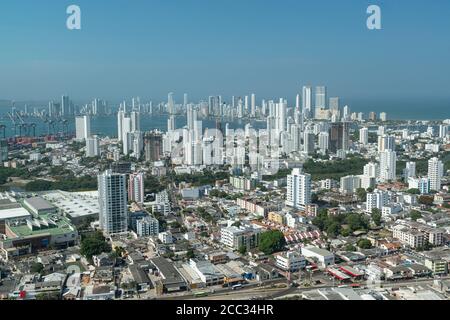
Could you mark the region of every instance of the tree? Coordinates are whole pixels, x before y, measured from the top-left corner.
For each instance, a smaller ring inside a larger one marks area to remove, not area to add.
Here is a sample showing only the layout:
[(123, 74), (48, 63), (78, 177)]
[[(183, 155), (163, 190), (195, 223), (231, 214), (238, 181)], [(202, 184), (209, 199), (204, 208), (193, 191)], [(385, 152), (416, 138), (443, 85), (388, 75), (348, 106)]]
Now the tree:
[(193, 249), (189, 249), (187, 252), (186, 257), (189, 259), (191, 259), (195, 257), (195, 254)]
[(372, 244), (370, 240), (366, 239), (363, 239), (359, 240), (357, 244), (359, 248), (364, 249), (370, 249), (372, 248)]
[(111, 252), (111, 248), (104, 237), (101, 232), (97, 232), (86, 236), (81, 240), (81, 244), (80, 253), (84, 256), (90, 261), (92, 261), (92, 256), (100, 254), (104, 252), (107, 253)]
[(327, 227), (326, 231), (328, 236), (331, 237), (335, 238), (339, 234), (341, 226), (340, 228), (340, 226), (337, 222), (333, 222)]
[(427, 196), (420, 196), (419, 199), (419, 203), (425, 205), (429, 206), (433, 205), (434, 199), (433, 197)]
[(245, 255), (247, 252), (247, 250), (246, 246), (242, 245), (243, 246), (240, 246), (238, 251), (241, 255)]
[(356, 193), (358, 197), (359, 201), (365, 201), (367, 196), (367, 193), (365, 189), (363, 188), (358, 188), (356, 191)]
[(353, 252), (357, 250), (357, 249), (354, 245), (350, 244), (347, 244), (345, 248), (346, 252), (347, 251)]
[(284, 235), (281, 231), (277, 230), (273, 230), (262, 233), (261, 235), (259, 249), (261, 251), (265, 254), (268, 255), (275, 253), (273, 252), (281, 251), (284, 247), (286, 243)]
[(416, 195), (420, 194), (420, 190), (415, 188), (414, 188), (407, 190), (407, 193), (411, 194)]
[(33, 262), (30, 268), (30, 271), (33, 273), (41, 273), (43, 271), (44, 267), (41, 263), (35, 262)]
[(413, 210), (410, 212), (410, 216), (411, 220), (416, 221), (421, 218), (422, 218), (422, 214), (419, 212), (415, 210)]
[(381, 211), (377, 208), (373, 208), (371, 215), (372, 219), (376, 226), (380, 226), (382, 221), (382, 215)]

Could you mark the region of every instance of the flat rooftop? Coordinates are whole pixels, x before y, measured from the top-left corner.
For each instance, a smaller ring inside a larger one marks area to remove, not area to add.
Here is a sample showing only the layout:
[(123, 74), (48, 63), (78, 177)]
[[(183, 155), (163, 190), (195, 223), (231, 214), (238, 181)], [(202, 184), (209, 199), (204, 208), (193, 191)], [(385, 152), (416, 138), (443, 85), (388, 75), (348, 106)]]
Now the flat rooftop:
[(55, 208), (55, 206), (54, 206), (46, 200), (40, 197), (34, 197), (32, 198), (28, 198), (24, 200), (25, 205), (26, 205), (36, 210), (43, 210), (41, 211), (48, 210), (54, 210)]
[(8, 228), (18, 237), (27, 237), (39, 235), (43, 235), (48, 234), (52, 236), (60, 235), (75, 231), (75, 230), (70, 222), (67, 218), (54, 214), (49, 214), (47, 215), (42, 215), (36, 220), (41, 221), (46, 221), (50, 220), (56, 224), (54, 227), (44, 228), (37, 229), (31, 230), (27, 223), (22, 222), (17, 224), (11, 223)]
[(19, 205), (18, 207), (8, 209), (0, 208), (0, 221), (3, 220), (19, 218), (26, 218), (31, 216), (31, 214), (24, 208)]
[(73, 218), (77, 218), (86, 216), (97, 215), (99, 214), (98, 191), (80, 192), (76, 192), (54, 191), (41, 196), (66, 214)]

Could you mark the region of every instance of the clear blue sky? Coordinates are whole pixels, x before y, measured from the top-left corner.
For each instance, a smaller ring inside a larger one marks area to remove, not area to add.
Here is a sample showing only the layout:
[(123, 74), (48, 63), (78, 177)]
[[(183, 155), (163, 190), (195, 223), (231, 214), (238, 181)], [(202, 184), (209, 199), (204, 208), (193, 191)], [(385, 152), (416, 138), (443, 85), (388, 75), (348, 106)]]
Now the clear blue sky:
[[(79, 99), (98, 97), (114, 100), (138, 95), (144, 98), (164, 99), (170, 91), (176, 92), (179, 102), (184, 92), (188, 92), (194, 100), (220, 93), (226, 97), (254, 92), (260, 97), (293, 97), (303, 84), (328, 85), (330, 94), (352, 99), (368, 98), (399, 99), (424, 99), (435, 96), (443, 99), (450, 98), (450, 0), (394, 0), (386, 1), (344, 0), (148, 0), (15, 0), (0, 2), (0, 98), (21, 100), (28, 99), (43, 100), (58, 97), (63, 93)], [(382, 9), (383, 31), (369, 31), (366, 27), (366, 9), (369, 4), (379, 4)], [(71, 4), (80, 5), (82, 12), (82, 31), (70, 31), (66, 29), (66, 7)]]

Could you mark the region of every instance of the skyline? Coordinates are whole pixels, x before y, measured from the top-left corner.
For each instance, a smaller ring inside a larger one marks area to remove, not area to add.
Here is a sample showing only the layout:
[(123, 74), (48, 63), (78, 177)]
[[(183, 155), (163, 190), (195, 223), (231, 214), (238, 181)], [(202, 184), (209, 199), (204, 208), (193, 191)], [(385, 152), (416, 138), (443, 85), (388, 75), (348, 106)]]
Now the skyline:
[(407, 11), (404, 3), (376, 1), (382, 10), (382, 30), (370, 31), (366, 27), (368, 1), (356, 1), (341, 3), (326, 1), (311, 3), (287, 0), (281, 5), (274, 1), (259, 2), (251, 0), (244, 3), (233, 1), (226, 5), (199, 0), (186, 3), (178, 1), (136, 1), (133, 6), (120, 7), (122, 0), (91, 3), (84, 0), (76, 1), (82, 12), (82, 30), (70, 31), (65, 28), (67, 0), (56, 4), (50, 1), (24, 1), (1, 4), (0, 37), (6, 48), (0, 55), (0, 99), (22, 100), (47, 100), (65, 93), (83, 100), (98, 96), (119, 101), (125, 97), (140, 96), (144, 99), (165, 97), (169, 91), (180, 93), (189, 92), (192, 99), (197, 101), (210, 95), (233, 96), (254, 92), (261, 97), (294, 97), (303, 84), (319, 85), (324, 83), (340, 96), (353, 100), (398, 100), (435, 99), (447, 102), (450, 98), (446, 91), (450, 84), (448, 55), (450, 51), (450, 41), (442, 41), (450, 23), (445, 16), (445, 7), (450, 7), (448, 2), (409, 1)]

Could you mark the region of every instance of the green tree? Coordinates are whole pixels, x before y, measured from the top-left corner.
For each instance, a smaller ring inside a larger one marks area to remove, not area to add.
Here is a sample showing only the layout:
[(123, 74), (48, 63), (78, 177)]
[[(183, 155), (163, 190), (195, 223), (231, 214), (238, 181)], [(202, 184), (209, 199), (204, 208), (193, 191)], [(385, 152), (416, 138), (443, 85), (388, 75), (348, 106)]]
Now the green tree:
[(345, 250), (348, 251), (353, 252), (357, 251), (357, 249), (354, 245), (350, 244), (348, 244), (345, 246)]
[(413, 221), (417, 221), (418, 219), (422, 218), (422, 214), (419, 212), (415, 210), (412, 210), (410, 213), (410, 217)]
[(264, 254), (269, 255), (275, 252), (280, 251), (283, 249), (286, 243), (284, 235), (281, 231), (277, 230), (273, 230), (262, 233), (261, 236), (260, 241), (259, 250), (263, 252)]
[(365, 201), (367, 196), (367, 191), (363, 188), (358, 188), (356, 191), (356, 193), (358, 197), (359, 201)]
[(189, 259), (191, 259), (195, 257), (195, 254), (193, 249), (189, 249), (187, 252), (186, 257)]
[(382, 221), (382, 215), (381, 211), (377, 208), (373, 208), (371, 215), (372, 219), (376, 226), (380, 226)]
[(246, 246), (242, 245), (243, 246), (240, 246), (238, 251), (241, 255), (245, 255), (247, 252), (247, 250)]
[(111, 248), (104, 237), (101, 232), (96, 232), (92, 234), (87, 235), (82, 238), (81, 243), (80, 253), (84, 256), (90, 261), (92, 261), (92, 256), (100, 254), (104, 252), (107, 253), (111, 252)]
[(363, 239), (359, 240), (357, 244), (359, 248), (364, 249), (370, 249), (372, 248), (372, 244), (370, 240), (366, 239)]
[(340, 226), (337, 222), (333, 222), (327, 227), (326, 231), (328, 236), (331, 237), (335, 238), (336, 237), (339, 235), (341, 227)]
[(43, 271), (44, 267), (41, 263), (35, 262), (33, 262), (30, 268), (30, 271), (33, 273), (41, 273)]

